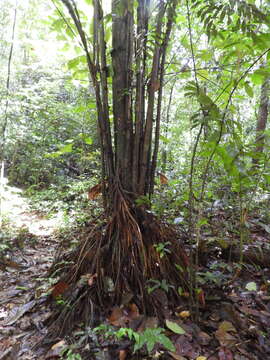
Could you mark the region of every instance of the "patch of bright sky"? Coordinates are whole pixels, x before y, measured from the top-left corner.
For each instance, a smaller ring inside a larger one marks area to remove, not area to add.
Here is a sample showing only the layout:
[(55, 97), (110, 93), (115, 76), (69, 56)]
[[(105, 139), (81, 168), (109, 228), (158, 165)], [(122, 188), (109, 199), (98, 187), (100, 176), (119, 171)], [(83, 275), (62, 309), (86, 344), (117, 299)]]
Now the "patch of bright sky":
[[(42, 34), (38, 28), (34, 26), (28, 30), (30, 30), (31, 36), (26, 36), (22, 39), (18, 35), (15, 39), (15, 47), (18, 48), (23, 44), (28, 46), (33, 55), (36, 56), (36, 63), (32, 63), (31, 67), (48, 66), (59, 63), (60, 58), (64, 63), (66, 59), (70, 59), (73, 57), (78, 56), (74, 50), (74, 46), (70, 46), (70, 48), (63, 53), (63, 47), (66, 42), (58, 39), (56, 32), (50, 31), (49, 17), (54, 16), (56, 19), (55, 11), (55, 7), (52, 0), (42, 2), (38, 5), (39, 9), (36, 21), (45, 23), (44, 27), (48, 26), (48, 31)], [(32, 0), (23, 0), (23, 3), (20, 3), (20, 0), (10, 0), (11, 10), (12, 14), (17, 2), (19, 4), (18, 13), (18, 18), (20, 18), (27, 9), (31, 12)], [(86, 0), (77, 0), (76, 2), (79, 9), (88, 16), (90, 22), (93, 15), (93, 7), (88, 4)], [(111, 12), (111, 0), (103, 0), (102, 3), (105, 15)], [(17, 35), (22, 31), (17, 28)], [(76, 39), (73, 44), (76, 46)]]

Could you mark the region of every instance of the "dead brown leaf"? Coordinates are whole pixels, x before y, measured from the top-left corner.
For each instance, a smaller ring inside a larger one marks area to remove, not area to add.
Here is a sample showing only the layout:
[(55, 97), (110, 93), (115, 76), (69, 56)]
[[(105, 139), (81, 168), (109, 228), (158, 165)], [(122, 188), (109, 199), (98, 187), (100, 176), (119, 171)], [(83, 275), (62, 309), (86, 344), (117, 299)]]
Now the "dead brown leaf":
[(161, 185), (162, 184), (163, 185), (167, 185), (168, 183), (168, 179), (164, 174), (160, 173), (158, 173)]
[(220, 343), (221, 346), (232, 346), (236, 344), (237, 342), (237, 338), (236, 338), (227, 332), (221, 329), (220, 329), (215, 332), (215, 336)]
[(139, 327), (137, 331), (139, 332), (143, 332), (146, 328), (156, 328), (158, 326), (159, 322), (157, 317), (145, 317)]
[(219, 350), (218, 354), (219, 358), (219, 360), (233, 360), (233, 356), (232, 352), (228, 349), (224, 347), (223, 347)]
[(120, 326), (125, 327), (127, 322), (127, 318), (124, 314), (123, 309), (122, 310), (119, 306), (115, 306), (114, 308), (113, 306), (110, 316), (108, 317), (108, 321), (109, 321), (111, 325), (118, 326)]
[(211, 338), (206, 332), (200, 331), (197, 336), (199, 344), (204, 345), (204, 346), (209, 344), (211, 340)]
[(58, 296), (60, 296), (67, 290), (69, 286), (66, 282), (62, 281), (58, 282), (58, 283), (54, 285), (52, 292), (52, 295), (55, 299)]
[(127, 356), (127, 350), (120, 350), (119, 353), (119, 360), (125, 360)]
[(169, 352), (169, 354), (173, 359), (178, 360), (186, 360), (186, 358), (182, 356), (172, 352)]
[(93, 200), (95, 199), (101, 194), (102, 190), (103, 183), (101, 182), (99, 183), (88, 190), (88, 198), (89, 200)]

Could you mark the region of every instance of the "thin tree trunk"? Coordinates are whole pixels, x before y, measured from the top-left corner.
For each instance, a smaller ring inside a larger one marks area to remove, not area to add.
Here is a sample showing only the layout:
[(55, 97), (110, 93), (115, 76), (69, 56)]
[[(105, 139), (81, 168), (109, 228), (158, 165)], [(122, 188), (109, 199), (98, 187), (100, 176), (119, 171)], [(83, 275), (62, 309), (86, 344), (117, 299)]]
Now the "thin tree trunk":
[(148, 85), (148, 103), (143, 143), (140, 167), (139, 194), (146, 194), (147, 179), (147, 175), (150, 175), (151, 144), (152, 143), (153, 121), (154, 108), (155, 100), (155, 93), (159, 88), (160, 85), (158, 80), (159, 69), (160, 65), (161, 45), (161, 41), (160, 39), (162, 27), (162, 21), (165, 14), (166, 6), (163, 0), (161, 0), (159, 4), (159, 10), (157, 18), (155, 47), (149, 84)]
[[(174, 87), (175, 85), (175, 80), (170, 90), (169, 101), (167, 107), (166, 113), (165, 132), (165, 138), (167, 138), (170, 119), (170, 113), (172, 100)], [(164, 173), (166, 172), (167, 164), (167, 149), (164, 149), (162, 152), (161, 156), (162, 158), (162, 166), (161, 164), (162, 172)]]
[[(95, 93), (97, 109), (98, 121), (99, 132), (102, 156), (102, 160), (103, 158), (105, 163), (102, 168), (105, 168), (106, 174), (109, 180), (114, 178), (115, 171), (112, 144), (110, 124), (109, 119), (108, 108), (105, 99), (105, 105), (103, 102), (105, 96), (106, 100), (105, 87), (101, 93), (100, 84), (97, 78), (97, 74), (99, 71), (99, 67), (97, 67), (93, 61), (89, 51), (87, 39), (81, 24), (79, 13), (76, 6), (75, 2), (72, 0), (62, 0), (62, 1), (69, 11), (70, 15), (73, 20), (78, 32), (81, 42), (83, 48), (85, 52), (88, 67), (90, 75), (92, 80)], [(98, 56), (99, 48), (101, 49), (101, 58), (104, 51), (101, 47), (105, 45), (95, 44), (93, 45), (99, 47), (95, 51), (95, 58)], [(95, 37), (97, 40), (102, 34), (102, 30), (100, 30)], [(98, 18), (96, 15), (96, 21)]]
[(268, 116), (269, 108), (269, 101), (270, 81), (270, 77), (267, 77), (263, 83), (261, 87), (260, 103), (259, 108), (257, 121), (256, 132), (256, 137), (255, 141), (256, 147), (255, 151), (257, 156), (256, 155), (253, 159), (253, 164), (257, 164), (259, 155), (263, 153), (264, 147), (264, 137), (265, 139), (264, 133), (266, 128)]
[(155, 172), (157, 164), (157, 159), (159, 147), (160, 130), (161, 114), (162, 100), (163, 90), (164, 76), (165, 66), (166, 54), (172, 27), (174, 15), (175, 15), (176, 1), (174, 0), (170, 6), (168, 13), (168, 18), (165, 36), (162, 44), (161, 53), (161, 61), (160, 68), (159, 85), (158, 96), (157, 109), (156, 120), (155, 139), (154, 148), (151, 166), (149, 181), (149, 192), (152, 196), (154, 189), (154, 182)]

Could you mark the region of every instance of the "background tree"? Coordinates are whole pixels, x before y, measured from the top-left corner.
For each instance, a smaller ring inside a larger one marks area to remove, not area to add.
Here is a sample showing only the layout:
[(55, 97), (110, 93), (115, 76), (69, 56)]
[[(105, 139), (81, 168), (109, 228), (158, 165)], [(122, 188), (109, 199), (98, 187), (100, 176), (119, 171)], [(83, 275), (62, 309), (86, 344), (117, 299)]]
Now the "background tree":
[[(261, 87), (260, 101), (259, 105), (257, 121), (256, 130), (256, 137), (255, 141), (256, 145), (256, 155), (258, 156), (262, 155), (264, 147), (265, 135), (264, 133), (266, 129), (268, 117), (269, 109), (269, 101), (270, 81), (270, 77), (268, 76), (267, 75)], [(254, 164), (258, 163), (258, 158), (254, 158), (253, 161)]]

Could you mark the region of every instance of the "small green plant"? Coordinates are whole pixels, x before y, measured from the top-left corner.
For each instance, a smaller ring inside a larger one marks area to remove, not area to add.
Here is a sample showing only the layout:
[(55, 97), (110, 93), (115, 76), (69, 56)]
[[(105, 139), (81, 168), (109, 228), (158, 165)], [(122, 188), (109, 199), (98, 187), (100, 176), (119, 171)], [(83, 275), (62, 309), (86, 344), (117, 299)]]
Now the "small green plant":
[(151, 353), (155, 345), (155, 344), (159, 343), (164, 346), (167, 350), (174, 352), (175, 348), (172, 342), (171, 341), (164, 333), (165, 330), (162, 328), (148, 328), (142, 333), (137, 333), (138, 336), (134, 337), (135, 341), (134, 352), (138, 351), (140, 349), (145, 345), (149, 354)]
[(100, 334), (104, 334), (103, 335), (106, 339), (112, 337), (116, 336), (116, 333), (112, 326), (110, 326), (106, 324), (100, 324), (99, 326), (94, 328), (93, 331)]
[(120, 339), (124, 337), (127, 337), (135, 342), (133, 351), (134, 353), (139, 350), (145, 345), (149, 354), (151, 353), (155, 345), (159, 343), (164, 346), (167, 350), (171, 351), (175, 351), (175, 347), (171, 341), (164, 333), (165, 330), (162, 328), (148, 328), (141, 333), (139, 333), (130, 328), (121, 328), (115, 332), (112, 327), (105, 324), (101, 324), (93, 330), (99, 333), (103, 333), (106, 338), (114, 336), (116, 339)]
[(62, 352), (61, 359), (66, 360), (82, 360), (82, 359), (81, 355), (77, 353), (77, 354), (74, 353), (72, 349), (68, 348), (65, 348)]
[(160, 257), (161, 258), (163, 258), (166, 254), (167, 253), (171, 253), (170, 249), (167, 248), (167, 247), (170, 243), (171, 242), (166, 242), (164, 243), (159, 243), (154, 245), (154, 246)]
[(150, 294), (155, 290), (159, 288), (165, 291), (166, 292), (168, 292), (170, 288), (173, 288), (173, 286), (167, 283), (168, 282), (164, 279), (162, 279), (162, 281), (151, 279), (147, 282), (153, 284), (153, 286), (149, 286), (148, 284), (147, 288), (148, 294)]

